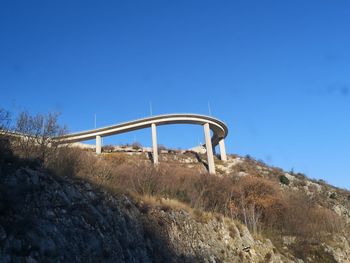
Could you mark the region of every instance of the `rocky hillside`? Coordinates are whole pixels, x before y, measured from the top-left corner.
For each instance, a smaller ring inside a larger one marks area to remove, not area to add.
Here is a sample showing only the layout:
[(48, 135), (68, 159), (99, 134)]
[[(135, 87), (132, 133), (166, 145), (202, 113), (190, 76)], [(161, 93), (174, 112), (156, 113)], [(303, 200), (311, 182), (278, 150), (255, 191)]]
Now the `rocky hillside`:
[[(286, 173), (279, 169), (269, 167), (250, 158), (231, 156), (226, 164), (216, 159), (216, 165), (221, 177), (234, 175), (243, 177), (248, 176), (263, 177), (269, 180), (279, 179), (281, 191), (289, 190), (304, 193), (319, 205), (331, 209), (345, 220), (344, 230), (334, 233), (327, 239), (314, 240), (312, 244), (308, 244), (308, 250), (298, 253), (298, 248), (302, 245), (295, 236), (283, 235), (280, 239), (270, 240), (268, 235), (262, 232), (252, 233), (240, 220), (227, 217), (221, 213), (205, 211), (200, 206), (173, 199), (171, 193), (159, 194), (164, 192), (138, 190), (133, 181), (136, 191), (117, 190), (108, 186), (121, 184), (130, 176), (128, 163), (149, 163), (148, 153), (140, 151), (128, 151), (108, 154), (97, 157), (92, 154), (88, 155), (89, 161), (78, 171), (75, 163), (72, 171), (63, 168), (67, 163), (67, 159), (63, 162), (55, 161), (56, 166), (51, 164), (44, 167), (25, 162), (9, 161), (3, 166), (0, 179), (0, 262), (350, 262), (349, 238), (345, 232), (349, 224), (349, 200), (350, 192), (332, 187), (321, 181), (312, 181), (299, 174)], [(205, 171), (205, 157), (191, 152), (170, 152), (165, 150), (161, 155), (161, 161), (166, 162), (175, 175), (175, 167), (181, 166), (186, 171)], [(113, 171), (109, 170), (108, 163), (116, 163)], [(149, 182), (146, 187), (152, 187)], [(116, 169), (118, 176), (113, 173)]]
[(92, 187), (89, 183), (68, 178), (59, 178), (51, 175), (48, 171), (26, 168), (19, 168), (2, 177), (1, 191), (0, 242), (0, 262), (7, 262), (258, 262), (262, 262), (266, 259), (289, 262), (286, 258), (279, 254), (269, 240), (254, 240), (247, 228), (239, 223), (222, 217), (203, 214), (194, 215), (185, 208), (174, 208), (165, 201), (161, 204), (150, 204), (143, 202), (136, 203), (126, 196), (122, 194), (112, 196), (105, 191)]

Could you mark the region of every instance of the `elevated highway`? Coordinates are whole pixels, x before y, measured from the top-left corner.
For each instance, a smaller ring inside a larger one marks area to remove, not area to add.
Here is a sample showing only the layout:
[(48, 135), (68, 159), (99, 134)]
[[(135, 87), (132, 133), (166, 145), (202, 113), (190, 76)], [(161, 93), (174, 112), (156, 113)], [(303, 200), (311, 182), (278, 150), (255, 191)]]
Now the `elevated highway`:
[[(101, 154), (101, 137), (109, 136), (119, 134), (150, 127), (152, 132), (152, 141), (153, 161), (156, 165), (158, 161), (157, 133), (156, 127), (161, 125), (178, 124), (193, 124), (202, 125), (204, 129), (205, 143), (207, 153), (209, 173), (215, 174), (215, 167), (214, 162), (213, 147), (219, 144), (221, 157), (223, 161), (227, 161), (224, 140), (228, 133), (228, 129), (225, 123), (215, 118), (209, 116), (194, 114), (168, 114), (162, 115), (154, 116), (113, 125), (95, 129), (78, 132), (64, 135), (59, 137), (53, 138), (53, 141), (60, 144), (79, 142), (92, 139), (96, 139), (96, 153)], [(212, 129), (213, 135), (209, 134)]]

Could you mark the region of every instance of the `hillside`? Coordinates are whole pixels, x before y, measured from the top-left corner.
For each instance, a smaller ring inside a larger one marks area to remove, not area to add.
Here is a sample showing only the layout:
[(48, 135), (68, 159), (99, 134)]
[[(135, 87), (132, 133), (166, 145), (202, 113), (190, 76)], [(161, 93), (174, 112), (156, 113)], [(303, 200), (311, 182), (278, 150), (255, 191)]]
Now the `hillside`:
[(0, 219), (0, 262), (239, 262), (350, 262), (349, 234), (350, 214), (350, 192), (333, 187), (322, 181), (311, 180), (301, 174), (289, 173), (249, 158), (230, 155), (227, 164), (215, 159), (218, 176), (207, 175), (204, 155), (188, 151), (176, 151), (161, 149), (160, 164), (157, 168), (151, 164), (149, 153), (137, 147), (118, 149), (106, 146), (104, 155), (98, 156), (86, 150), (71, 148), (56, 149), (44, 164), (9, 153), (2, 158), (1, 172)]

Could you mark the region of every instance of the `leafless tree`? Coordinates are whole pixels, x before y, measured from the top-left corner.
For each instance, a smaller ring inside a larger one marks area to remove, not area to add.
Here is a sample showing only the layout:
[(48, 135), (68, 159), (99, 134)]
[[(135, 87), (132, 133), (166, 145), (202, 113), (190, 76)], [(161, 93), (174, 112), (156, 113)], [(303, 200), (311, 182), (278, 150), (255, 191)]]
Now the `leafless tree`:
[(26, 158), (37, 158), (43, 162), (50, 150), (52, 151), (55, 146), (52, 142), (52, 138), (58, 136), (65, 134), (66, 129), (58, 124), (57, 120), (59, 115), (58, 113), (39, 114), (32, 116), (28, 112), (24, 111), (19, 114), (16, 124), (15, 131), (21, 135), (17, 143), (17, 145), (20, 151), (21, 155)]
[(9, 128), (11, 121), (11, 116), (10, 112), (2, 108), (0, 108), (0, 130), (3, 132), (7, 131)]

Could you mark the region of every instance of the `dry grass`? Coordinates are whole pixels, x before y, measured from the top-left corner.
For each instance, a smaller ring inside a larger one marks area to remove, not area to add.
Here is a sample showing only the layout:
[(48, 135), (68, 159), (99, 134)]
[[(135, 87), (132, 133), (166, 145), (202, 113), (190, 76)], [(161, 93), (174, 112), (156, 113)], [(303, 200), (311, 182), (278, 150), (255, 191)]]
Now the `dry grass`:
[(192, 208), (186, 204), (175, 199), (171, 199), (146, 195), (147, 196), (139, 196), (139, 200), (141, 200), (141, 203), (147, 205), (151, 207), (157, 207), (164, 211), (173, 210), (179, 211), (180, 210), (186, 211), (186, 212), (190, 213), (194, 212)]

